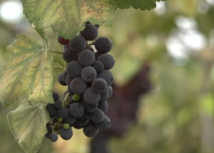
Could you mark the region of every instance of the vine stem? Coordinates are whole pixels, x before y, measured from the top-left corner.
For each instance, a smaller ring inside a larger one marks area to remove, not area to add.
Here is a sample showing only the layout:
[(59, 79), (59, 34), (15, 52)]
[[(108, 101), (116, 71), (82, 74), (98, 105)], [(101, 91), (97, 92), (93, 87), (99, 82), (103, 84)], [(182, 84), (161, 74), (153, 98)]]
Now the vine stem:
[(49, 52), (59, 54), (63, 54), (63, 52), (56, 51), (50, 50), (49, 51)]

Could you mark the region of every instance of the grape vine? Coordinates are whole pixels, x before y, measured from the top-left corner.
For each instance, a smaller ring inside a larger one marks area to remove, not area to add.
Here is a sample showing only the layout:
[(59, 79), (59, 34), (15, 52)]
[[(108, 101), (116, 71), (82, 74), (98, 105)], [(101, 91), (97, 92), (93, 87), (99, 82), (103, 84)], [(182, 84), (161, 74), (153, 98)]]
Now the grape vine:
[[(126, 9), (131, 7), (142, 10), (150, 10), (154, 8), (157, 0), (126, 0), (122, 1), (114, 0), (59, 0), (22, 0), (23, 4), (24, 13), (30, 24), (38, 33), (41, 37), (43, 41), (42, 43), (25, 35), (18, 35), (15, 40), (7, 49), (5, 56), (5, 63), (3, 72), (0, 81), (0, 100), (6, 108), (15, 103), (21, 103), (16, 109), (8, 114), (10, 128), (15, 138), (26, 153), (37, 153), (45, 136), (54, 142), (58, 140), (58, 132), (63, 139), (68, 140), (73, 136), (71, 126), (78, 129), (83, 128), (83, 132), (86, 136), (91, 137), (95, 135), (99, 129), (102, 131), (108, 129), (111, 123), (109, 118), (105, 114), (108, 110), (107, 98), (111, 97), (113, 91), (111, 87), (113, 80), (113, 74), (108, 70), (112, 69), (115, 63), (114, 59), (109, 52), (112, 48), (112, 41), (104, 36), (97, 39), (99, 26), (110, 26), (115, 21), (116, 8)], [(58, 82), (64, 86), (68, 85), (68, 89), (64, 95), (64, 99), (60, 100), (59, 95), (52, 92), (53, 73), (55, 62), (54, 58), (61, 56), (65, 60), (61, 62), (68, 67), (58, 77)], [(65, 47), (63, 52), (61, 49), (50, 49), (49, 43), (45, 31), (49, 26), (53, 31), (59, 35), (58, 42)], [(87, 41), (96, 40), (89, 45)]]

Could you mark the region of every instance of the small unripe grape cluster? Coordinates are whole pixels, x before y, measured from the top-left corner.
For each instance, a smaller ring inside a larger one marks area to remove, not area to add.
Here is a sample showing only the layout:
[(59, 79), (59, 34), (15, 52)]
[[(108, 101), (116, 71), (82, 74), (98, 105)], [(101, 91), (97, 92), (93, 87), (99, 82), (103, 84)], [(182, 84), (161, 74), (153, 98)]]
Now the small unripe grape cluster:
[[(59, 96), (55, 93), (53, 94), (54, 104), (49, 104), (45, 107), (51, 117), (51, 121), (46, 125), (47, 131), (46, 135), (51, 141), (55, 142), (58, 138), (58, 133), (65, 141), (71, 138), (73, 134), (71, 126), (77, 129), (83, 129), (83, 133), (88, 137), (93, 137), (99, 131), (104, 131), (108, 129), (111, 124), (110, 120), (105, 114), (108, 110), (108, 105), (107, 101), (112, 95), (113, 91), (111, 85), (113, 81), (113, 77), (111, 72), (109, 70), (114, 67), (115, 61), (112, 55), (108, 54), (112, 48), (111, 40), (105, 37), (101, 37), (97, 39), (99, 25), (93, 25), (89, 22), (85, 22), (85, 29), (81, 31), (79, 35), (75, 36), (72, 40), (68, 40), (63, 38), (59, 36), (57, 41), (64, 46), (64, 51), (63, 56), (64, 60), (68, 63), (66, 70), (58, 75), (58, 82), (64, 86), (68, 86), (68, 91), (65, 92), (63, 102), (59, 100)], [(91, 41), (96, 39), (96, 41), (89, 45), (87, 41)], [(95, 45), (96, 51), (90, 46)]]

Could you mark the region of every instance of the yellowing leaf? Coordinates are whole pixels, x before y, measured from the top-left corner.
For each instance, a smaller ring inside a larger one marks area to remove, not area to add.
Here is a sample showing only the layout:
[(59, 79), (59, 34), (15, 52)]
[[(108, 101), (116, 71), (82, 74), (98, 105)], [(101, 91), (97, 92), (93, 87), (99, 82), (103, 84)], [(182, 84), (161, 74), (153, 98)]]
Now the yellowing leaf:
[(65, 38), (72, 38), (76, 33), (84, 28), (84, 21), (90, 21), (93, 23), (110, 25), (114, 18), (115, 17), (114, 12), (117, 7), (115, 3), (111, 0), (22, 0), (24, 8), (24, 13), (27, 17), (28, 21), (38, 28), (46, 28), (51, 26), (54, 32), (56, 32)]
[(0, 101), (4, 103), (5, 107), (9, 106), (15, 102), (22, 96), (24, 98), (28, 98), (31, 104), (36, 103), (48, 103), (53, 101), (52, 96), (52, 83), (53, 79), (52, 72), (52, 56), (48, 53), (46, 49), (35, 40), (24, 35), (18, 35), (14, 43), (8, 47), (5, 55), (5, 59), (6, 63), (5, 64), (3, 73), (0, 82)]
[[(45, 124), (48, 122), (48, 118), (43, 105), (42, 103), (33, 105), (34, 106), (27, 104), (29, 103), (25, 102), (20, 105), (17, 109), (13, 111), (8, 114), (8, 117), (10, 128), (15, 138), (26, 153), (35, 153), (40, 149), (44, 136), (47, 131), (46, 130)], [(14, 152), (16, 152), (15, 149)]]

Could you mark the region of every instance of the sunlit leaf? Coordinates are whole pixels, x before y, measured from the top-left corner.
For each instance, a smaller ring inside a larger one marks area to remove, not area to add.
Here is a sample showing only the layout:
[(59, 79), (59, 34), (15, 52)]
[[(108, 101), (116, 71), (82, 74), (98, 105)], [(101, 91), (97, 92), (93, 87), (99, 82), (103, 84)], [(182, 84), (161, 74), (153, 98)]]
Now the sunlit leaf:
[(44, 104), (40, 103), (41, 104), (30, 105), (26, 102), (20, 105), (17, 109), (13, 111), (8, 114), (8, 117), (10, 128), (15, 138), (26, 153), (36, 153), (40, 148), (46, 132), (46, 128), (45, 125), (48, 121), (48, 118), (44, 108)]
[(84, 21), (91, 21), (92, 23), (110, 25), (115, 17), (114, 13), (117, 7), (115, 3), (111, 0), (22, 0), (24, 8), (24, 13), (31, 24), (38, 28), (46, 28), (51, 26), (54, 32), (57, 32), (61, 36), (65, 38), (72, 38), (76, 33), (84, 28)]
[(4, 70), (0, 82), (0, 101), (4, 103), (5, 107), (9, 106), (15, 102), (24, 95), (23, 99), (24, 98), (28, 98), (30, 103), (48, 103), (53, 101), (52, 96), (52, 83), (53, 79), (52, 74), (52, 56), (48, 52), (45, 47), (41, 45), (35, 40), (24, 35), (18, 35), (14, 43), (8, 47), (5, 56), (5, 60), (6, 62), (4, 66)]

